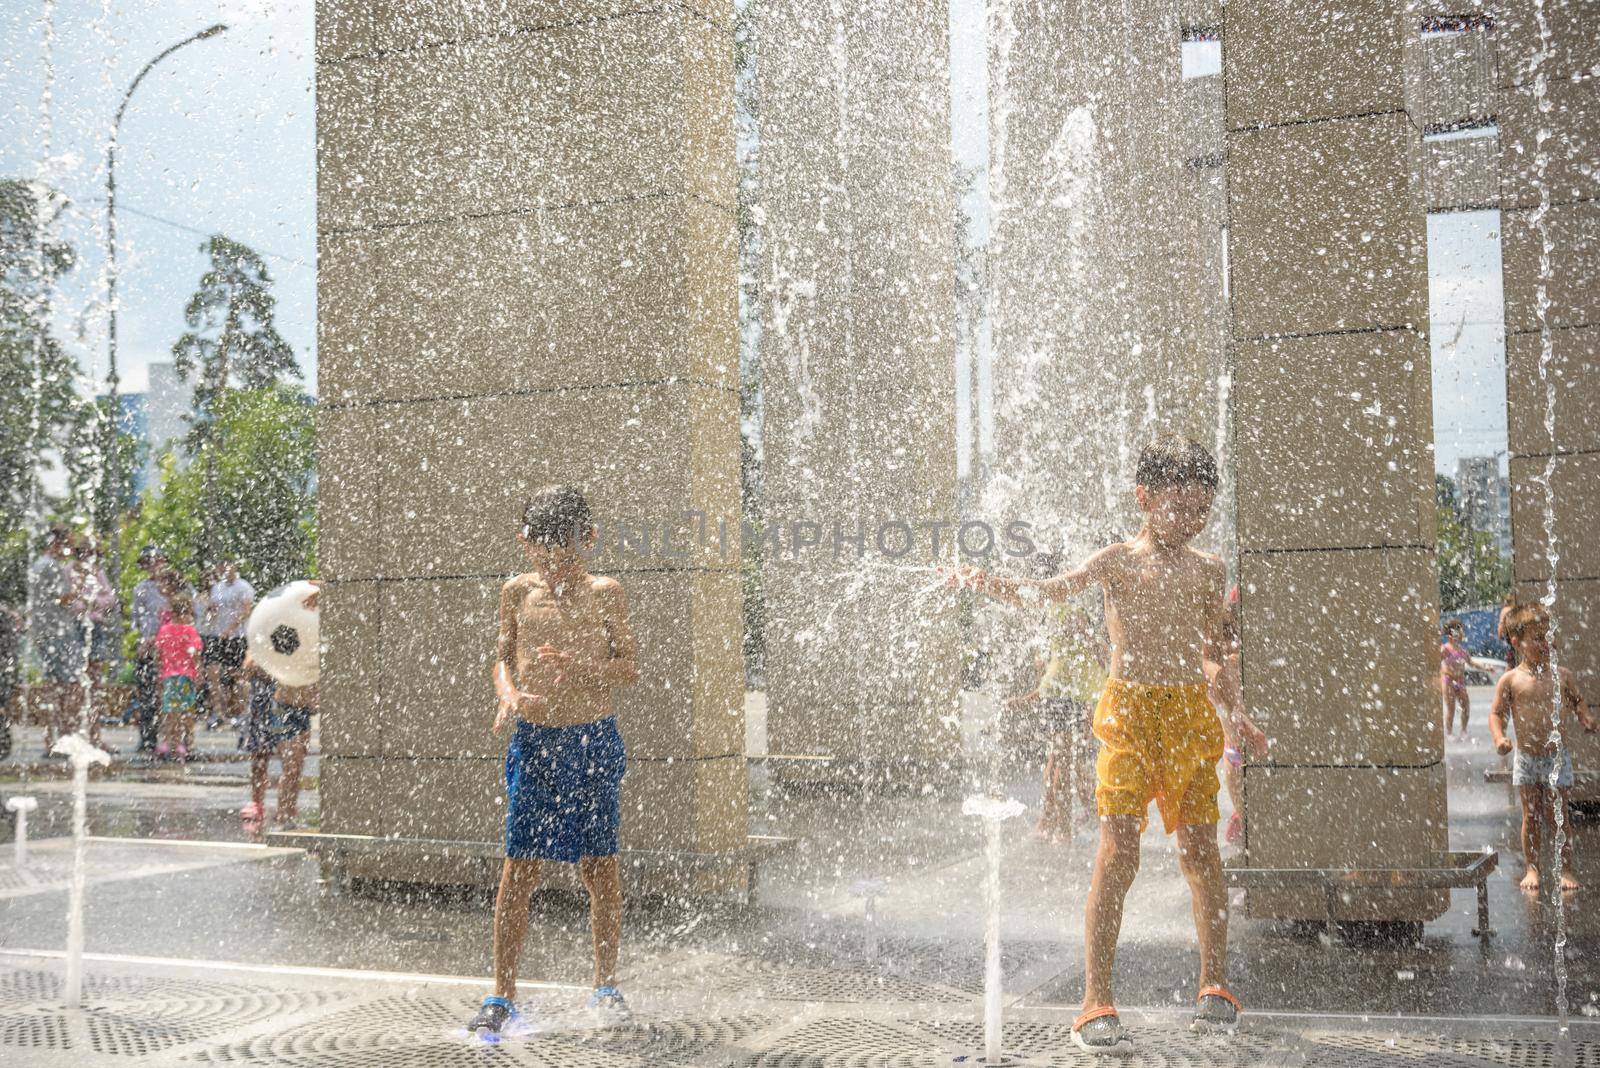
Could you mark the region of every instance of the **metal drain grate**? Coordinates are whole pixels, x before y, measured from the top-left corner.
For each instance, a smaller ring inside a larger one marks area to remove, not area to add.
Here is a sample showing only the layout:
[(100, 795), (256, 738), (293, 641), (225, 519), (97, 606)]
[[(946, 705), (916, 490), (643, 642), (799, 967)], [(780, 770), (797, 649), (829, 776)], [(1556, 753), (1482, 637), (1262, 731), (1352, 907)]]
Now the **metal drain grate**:
[[(766, 1051), (743, 1063), (752, 1068), (860, 1068), (937, 1063), (942, 1051), (937, 1042), (895, 1022), (871, 1018), (829, 1017), (812, 1021), (785, 1035), (779, 1048)], [(942, 1061), (948, 1065), (951, 1056), (943, 1052)]]
[[(958, 1055), (975, 1056), (983, 1035), (971, 999), (955, 1010), (878, 994), (872, 1004), (782, 1001), (746, 985), (738, 997), (710, 994), (712, 1011), (667, 1015), (644, 1011), (629, 1024), (601, 1030), (560, 995), (532, 1008), (535, 1030), (488, 1047), (460, 1033), (476, 1002), (467, 989), (273, 976), (255, 984), (91, 974), (83, 1012), (63, 1012), (57, 1005), (59, 983), (49, 971), (17, 969), (0, 975), (0, 1063), (30, 1063), (30, 1054), (66, 1052), (82, 1065), (223, 1065), (245, 1068), (618, 1068), (948, 1068)], [(1178, 1014), (1136, 1019), (1137, 1065), (1172, 1068), (1566, 1068), (1536, 1031), (1492, 1027), (1490, 1021), (1466, 1021), (1429, 1033), (1278, 1029), (1259, 1024), (1230, 1039), (1191, 1036)], [(1015, 1011), (1005, 1026), (1004, 1047), (1027, 1065), (1058, 1068), (1086, 1063), (1070, 1043), (1068, 1012), (1042, 1009)], [(1600, 1068), (1600, 1044), (1576, 1042), (1568, 1062), (1574, 1068)], [(795, 989), (821, 981), (822, 969), (804, 968), (790, 980)], [(841, 982), (854, 991), (861, 974), (851, 972)], [(765, 978), (778, 979), (778, 966), (767, 964)]]
[(790, 966), (743, 958), (730, 958), (720, 963), (714, 972), (700, 978), (706, 989), (729, 997), (801, 1002), (875, 1003), (892, 1002), (944, 1005), (968, 1004), (973, 995), (964, 990), (887, 970), (876, 972), (818, 967)]
[(26, 1005), (50, 1002), (59, 999), (60, 981), (59, 975), (42, 971), (17, 969), (0, 973), (0, 1007), (19, 1004)]
[(778, 1022), (774, 1017), (747, 1016), (637, 1021), (619, 1027), (563, 1037), (589, 1048), (611, 1051), (622, 1051), (645, 1058), (652, 1064), (694, 1065), (723, 1063), (743, 1050), (748, 1050), (753, 1039), (758, 1034), (771, 1029)]
[(1521, 1040), (1424, 1040), (1408, 1036), (1387, 1038), (1359, 1035), (1340, 1035), (1337, 1041), (1346, 1047), (1356, 1049), (1358, 1060), (1346, 1063), (1359, 1064), (1375, 1063), (1375, 1058), (1386, 1058), (1391, 1062), (1407, 1060), (1455, 1066), (1522, 1068), (1600, 1068), (1600, 1044), (1573, 1043), (1571, 1060), (1560, 1060), (1552, 1043)]
[(13, 1047), (56, 1050), (70, 1050), (74, 1048), (64, 1021), (59, 1016), (45, 1015), (16, 1015), (0, 1017), (0, 1047)]

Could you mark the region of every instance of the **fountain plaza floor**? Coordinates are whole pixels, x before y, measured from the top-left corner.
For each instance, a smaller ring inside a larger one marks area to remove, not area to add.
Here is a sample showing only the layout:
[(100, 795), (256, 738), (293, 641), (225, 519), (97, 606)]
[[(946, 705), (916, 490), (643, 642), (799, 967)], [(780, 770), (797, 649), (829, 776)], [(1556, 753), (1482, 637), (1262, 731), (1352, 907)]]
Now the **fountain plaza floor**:
[[(305, 853), (251, 842), (237, 823), (244, 767), (213, 761), (196, 770), (119, 768), (90, 786), (91, 841), (85, 1010), (67, 1013), (57, 1001), (65, 934), (70, 798), (65, 771), (0, 766), (0, 795), (26, 791), (40, 797), (28, 869), (19, 873), (0, 852), (0, 1064), (458, 1065), (945, 1065), (981, 1051), (982, 863), (979, 821), (960, 817), (960, 799), (772, 789), (753, 775), (752, 830), (798, 838), (797, 848), (766, 863), (755, 903), (632, 901), (626, 921), (622, 983), (636, 1009), (631, 1025), (602, 1029), (577, 1009), (586, 993), (588, 936), (584, 902), (558, 892), (537, 897), (521, 975), (536, 1029), (492, 1047), (469, 1044), (456, 1033), (487, 985), (490, 961), (487, 896), (352, 895), (335, 890)], [(1448, 745), (1452, 849), (1498, 848), (1503, 862), (1489, 884), (1495, 939), (1486, 954), (1473, 936), (1474, 895), (1462, 890), (1419, 944), (1384, 943), (1352, 931), (1329, 942), (1316, 928), (1235, 918), (1230, 938), (1233, 988), (1247, 1005), (1247, 1031), (1232, 1040), (1192, 1038), (1183, 1030), (1198, 971), (1188, 893), (1166, 835), (1147, 833), (1144, 866), (1130, 896), (1118, 962), (1118, 999), (1141, 1044), (1135, 1063), (1173, 1065), (1600, 1065), (1600, 927), (1590, 903), (1600, 891), (1600, 832), (1579, 824), (1579, 876), (1598, 888), (1568, 898), (1571, 1044), (1555, 1042), (1552, 906), (1521, 894), (1509, 789), (1482, 781), (1495, 762), (1480, 715), (1472, 742)], [(1051, 845), (1029, 837), (1031, 816), (1006, 824), (1004, 891), (1006, 1048), (1026, 1064), (1078, 1063), (1067, 1034), (1081, 992), (1082, 914), (1091, 843)], [(885, 881), (872, 923), (851, 887), (863, 880)], [(1014, 795), (1036, 804), (1038, 784), (1018, 775)]]

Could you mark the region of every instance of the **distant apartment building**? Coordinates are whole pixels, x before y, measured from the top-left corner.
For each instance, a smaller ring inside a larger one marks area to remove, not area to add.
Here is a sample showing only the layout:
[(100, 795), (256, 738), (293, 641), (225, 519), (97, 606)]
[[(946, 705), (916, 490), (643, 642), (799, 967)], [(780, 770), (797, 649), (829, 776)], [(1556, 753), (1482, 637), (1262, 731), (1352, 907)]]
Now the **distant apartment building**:
[(1464, 457), (1458, 460), (1455, 479), (1464, 518), (1474, 530), (1492, 534), (1497, 551), (1508, 559), (1512, 552), (1510, 521), (1509, 482), (1507, 475), (1501, 473), (1499, 457)]
[(148, 386), (143, 393), (127, 393), (119, 395), (120, 429), (146, 446), (146, 463), (134, 479), (140, 495), (158, 482), (161, 455), (169, 444), (183, 436), (187, 430), (185, 418), (192, 406), (192, 388), (179, 378), (171, 362), (153, 362), (148, 365)]

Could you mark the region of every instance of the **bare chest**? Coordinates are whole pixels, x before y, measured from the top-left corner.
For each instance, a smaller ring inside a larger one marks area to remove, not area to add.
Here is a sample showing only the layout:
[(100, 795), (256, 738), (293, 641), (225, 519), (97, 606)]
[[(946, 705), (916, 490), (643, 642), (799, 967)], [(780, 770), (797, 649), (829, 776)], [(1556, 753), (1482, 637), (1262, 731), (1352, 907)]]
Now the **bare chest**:
[(1141, 628), (1158, 627), (1165, 630), (1178, 625), (1201, 626), (1206, 618), (1207, 599), (1211, 592), (1205, 575), (1200, 569), (1152, 561), (1133, 564), (1107, 585), (1108, 609), (1123, 623)]
[(531, 650), (543, 645), (550, 645), (566, 652), (602, 655), (608, 641), (608, 631), (596, 600), (590, 593), (578, 593), (568, 597), (557, 598), (542, 590), (533, 590), (523, 597), (518, 614), (518, 644), (524, 650)]

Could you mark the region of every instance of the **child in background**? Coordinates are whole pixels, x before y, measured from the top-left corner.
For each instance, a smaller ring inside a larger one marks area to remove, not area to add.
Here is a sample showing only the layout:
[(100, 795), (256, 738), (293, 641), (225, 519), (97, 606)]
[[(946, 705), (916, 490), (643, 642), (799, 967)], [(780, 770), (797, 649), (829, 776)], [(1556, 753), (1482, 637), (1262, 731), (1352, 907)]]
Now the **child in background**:
[(1050, 636), (1049, 655), (1039, 687), (1049, 739), (1044, 795), (1036, 833), (1056, 842), (1070, 838), (1073, 831), (1072, 812), (1075, 800), (1082, 819), (1091, 825), (1096, 818), (1094, 758), (1096, 748), (1092, 732), (1092, 713), (1106, 682), (1109, 653), (1100, 626), (1079, 606), (1070, 602), (1054, 606), (1054, 625)]
[(241, 748), (251, 755), (251, 799), (240, 811), (241, 820), (247, 824), (260, 824), (265, 818), (264, 806), (272, 756), (277, 755), (281, 762), (277, 808), (272, 822), (287, 830), (298, 826), (298, 792), (306, 754), (311, 718), (317, 707), (317, 686), (291, 687), (277, 683), (247, 655), (243, 663), (243, 674), (249, 689), (247, 712), (241, 720)]
[[(1513, 608), (1506, 616), (1506, 633), (1517, 654), (1517, 667), (1504, 673), (1496, 687), (1490, 714), (1490, 731), (1497, 750), (1502, 755), (1512, 752), (1514, 742), (1505, 735), (1508, 722), (1516, 735), (1512, 782), (1519, 794), (1522, 814), (1521, 840), (1527, 869), (1520, 888), (1536, 893), (1541, 887), (1538, 858), (1544, 826), (1554, 827), (1554, 805), (1561, 804), (1565, 825), (1570, 828), (1569, 795), (1573, 780), (1572, 760), (1566, 741), (1566, 719), (1569, 711), (1587, 733), (1600, 727), (1589, 715), (1573, 674), (1563, 667), (1553, 674), (1550, 663), (1549, 614), (1543, 605), (1537, 602)], [(1562, 891), (1579, 889), (1572, 864), (1572, 838), (1570, 829), (1560, 853)], [(1559, 699), (1560, 715), (1555, 714)]]
[(1444, 624), (1445, 640), (1441, 647), (1441, 686), (1444, 696), (1444, 730), (1446, 738), (1450, 737), (1455, 714), (1458, 709), (1461, 727), (1460, 739), (1468, 739), (1468, 719), (1470, 711), (1470, 698), (1467, 690), (1465, 672), (1468, 666), (1485, 671), (1484, 666), (1470, 656), (1464, 646), (1464, 627), (1459, 619), (1452, 618)]
[(193, 603), (187, 594), (177, 594), (169, 600), (170, 619), (158, 629), (154, 642), (158, 657), (161, 700), (161, 742), (155, 751), (158, 759), (174, 756), (180, 761), (188, 759), (188, 750), (184, 740), (190, 731), (197, 706), (200, 669), (201, 638), (193, 625)]

